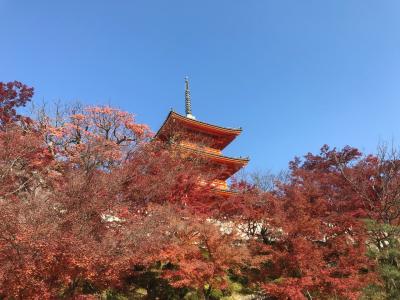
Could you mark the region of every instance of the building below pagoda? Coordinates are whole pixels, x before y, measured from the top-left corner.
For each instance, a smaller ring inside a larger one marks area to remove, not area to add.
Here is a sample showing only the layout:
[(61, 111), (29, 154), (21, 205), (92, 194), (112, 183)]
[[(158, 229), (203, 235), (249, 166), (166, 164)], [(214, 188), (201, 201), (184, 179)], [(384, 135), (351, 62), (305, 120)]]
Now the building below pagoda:
[(166, 142), (171, 142), (192, 155), (200, 157), (211, 169), (215, 169), (215, 176), (211, 180), (210, 185), (220, 193), (227, 195), (231, 193), (228, 187), (227, 180), (247, 164), (250, 159), (244, 158), (236, 158), (223, 155), (222, 150), (228, 146), (243, 130), (240, 128), (231, 128), (223, 127), (199, 121), (192, 115), (189, 85), (187, 77), (185, 83), (186, 87), (185, 92), (185, 100), (186, 116), (171, 111), (157, 133), (156, 138)]

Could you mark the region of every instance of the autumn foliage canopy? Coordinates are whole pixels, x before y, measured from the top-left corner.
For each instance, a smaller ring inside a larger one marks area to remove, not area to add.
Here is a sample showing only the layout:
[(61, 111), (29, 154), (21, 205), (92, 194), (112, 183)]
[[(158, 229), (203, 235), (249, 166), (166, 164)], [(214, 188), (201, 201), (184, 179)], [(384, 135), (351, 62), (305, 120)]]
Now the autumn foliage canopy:
[(73, 108), (68, 114), (53, 116), (44, 114), (35, 119), (19, 115), (17, 109), (31, 100), (34, 90), (19, 82), (0, 83), (0, 299), (219, 299), (231, 296), (245, 295), (251, 299), (358, 299), (373, 294), (388, 295), (394, 290), (382, 271), (383, 262), (390, 265), (387, 253), (398, 246), (400, 211), (400, 161), (393, 155), (376, 155), (364, 156), (356, 149), (349, 147), (339, 150), (324, 146), (318, 155), (309, 154), (291, 162), (289, 174), (284, 178), (274, 178), (273, 187), (267, 190), (255, 182), (238, 177), (231, 182), (236, 193), (230, 197), (219, 196), (210, 186), (200, 184), (198, 179), (210, 175), (203, 160), (184, 155), (173, 145), (153, 140), (151, 130), (144, 124), (138, 124), (132, 114), (108, 106)]

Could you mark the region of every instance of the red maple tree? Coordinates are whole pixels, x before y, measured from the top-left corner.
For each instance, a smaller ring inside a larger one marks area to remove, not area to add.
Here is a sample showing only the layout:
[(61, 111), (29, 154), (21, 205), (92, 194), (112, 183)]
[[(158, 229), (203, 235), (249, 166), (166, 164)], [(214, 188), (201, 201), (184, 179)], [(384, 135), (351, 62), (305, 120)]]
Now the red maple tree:
[(170, 144), (151, 140), (151, 132), (146, 125), (136, 123), (133, 115), (107, 106), (85, 108), (74, 112), (55, 124), (48, 115), (39, 122), (23, 122), (16, 109), (30, 101), (33, 90), (22, 83), (0, 83), (0, 243), (0, 296), (9, 299), (41, 299), (94, 297), (111, 290), (130, 295), (132, 287), (146, 286), (149, 298), (161, 297), (168, 298), (171, 291), (182, 297), (186, 291), (196, 291), (201, 298), (210, 299), (215, 289), (227, 293), (230, 281), (234, 278), (250, 289), (252, 294), (273, 299), (327, 299), (332, 296), (356, 300), (364, 286), (375, 279), (373, 266), (366, 256), (366, 242), (372, 240), (362, 222), (365, 217), (392, 224), (398, 224), (400, 211), (396, 202), (400, 184), (398, 160), (389, 161), (373, 156), (363, 157), (356, 149), (348, 148), (338, 151), (324, 147), (319, 155), (308, 154), (305, 158), (291, 163), (291, 173), (285, 182), (276, 182), (272, 190), (264, 191), (255, 184), (242, 181), (233, 182), (232, 188), (238, 192), (232, 197), (221, 197), (206, 183), (216, 176), (217, 169), (200, 158), (191, 156)]

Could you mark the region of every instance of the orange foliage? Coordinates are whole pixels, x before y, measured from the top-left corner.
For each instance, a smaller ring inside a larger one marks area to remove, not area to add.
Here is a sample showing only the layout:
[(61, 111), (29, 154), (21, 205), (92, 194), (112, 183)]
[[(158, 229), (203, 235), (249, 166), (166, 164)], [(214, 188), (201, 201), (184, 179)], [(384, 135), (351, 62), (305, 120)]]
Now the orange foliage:
[[(22, 123), (14, 109), (29, 100), (32, 90), (19, 84), (0, 84), (0, 220), (0, 297), (21, 299), (90, 298), (108, 289), (127, 291), (130, 283), (149, 270), (157, 269), (157, 283), (166, 282), (172, 288), (186, 288), (199, 291), (204, 298), (209, 296), (205, 287), (227, 289), (229, 275), (246, 279), (248, 287), (273, 299), (321, 299), (333, 295), (355, 300), (365, 284), (374, 279), (373, 266), (366, 256), (366, 233), (360, 217), (368, 216), (397, 222), (395, 210), (384, 211), (384, 205), (390, 198), (390, 192), (377, 194), (380, 180), (377, 175), (382, 166), (375, 157), (360, 158), (358, 151), (346, 148), (341, 153), (324, 148), (320, 156), (307, 155), (305, 160), (292, 162), (290, 181), (281, 184), (272, 192), (263, 192), (248, 182), (235, 182), (234, 187), (238, 192), (235, 196), (224, 198), (213, 192), (211, 186), (199, 184), (199, 179), (215, 178), (215, 169), (201, 159), (181, 154), (176, 147), (150, 140), (151, 132), (146, 125), (135, 123), (133, 115), (108, 107), (90, 107), (72, 114), (58, 126), (52, 126), (49, 117), (45, 123)], [(393, 180), (385, 187), (397, 188), (397, 181)], [(20, 102), (17, 92), (12, 92), (16, 87), (21, 89)]]

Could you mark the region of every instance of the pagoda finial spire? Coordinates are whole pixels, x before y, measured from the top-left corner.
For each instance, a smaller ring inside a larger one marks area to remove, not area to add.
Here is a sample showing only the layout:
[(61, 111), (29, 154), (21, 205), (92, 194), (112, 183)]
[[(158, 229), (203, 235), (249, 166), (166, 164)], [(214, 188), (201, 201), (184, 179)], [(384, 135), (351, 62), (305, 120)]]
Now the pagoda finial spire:
[(189, 85), (189, 79), (187, 75), (185, 78), (185, 107), (186, 117), (191, 119), (195, 119), (196, 118), (192, 115), (191, 102), (190, 92)]

